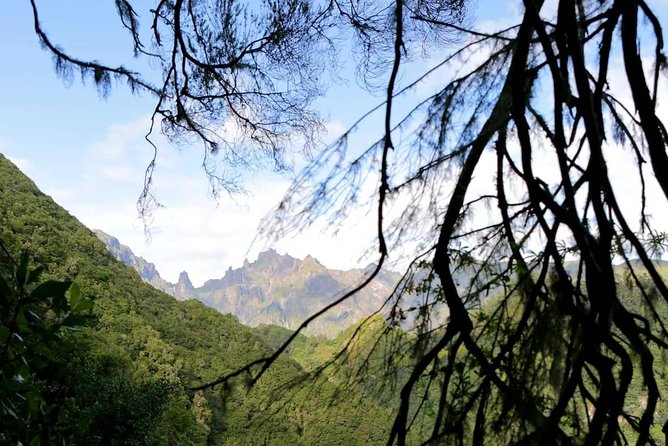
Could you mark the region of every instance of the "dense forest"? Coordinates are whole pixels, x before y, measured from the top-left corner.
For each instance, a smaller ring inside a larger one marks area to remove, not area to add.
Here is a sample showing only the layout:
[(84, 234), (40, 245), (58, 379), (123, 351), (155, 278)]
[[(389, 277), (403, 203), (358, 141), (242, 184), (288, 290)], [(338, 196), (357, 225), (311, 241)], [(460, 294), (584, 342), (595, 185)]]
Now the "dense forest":
[[(2, 309), (0, 337), (3, 356), (0, 371), (0, 444), (46, 445), (60, 443), (81, 445), (102, 444), (126, 445), (343, 444), (383, 444), (387, 437), (390, 406), (368, 399), (361, 393), (348, 394), (346, 399), (336, 398), (337, 386), (325, 379), (315, 392), (307, 386), (295, 387), (304, 377), (304, 368), (287, 355), (249, 392), (241, 376), (229, 387), (200, 391), (190, 389), (271, 352), (273, 337), (240, 324), (234, 317), (220, 313), (194, 300), (180, 302), (142, 282), (136, 272), (110, 256), (96, 236), (50, 199), (3, 157), (0, 161), (0, 222), (2, 229)], [(28, 254), (27, 260), (20, 260), (23, 252)]]

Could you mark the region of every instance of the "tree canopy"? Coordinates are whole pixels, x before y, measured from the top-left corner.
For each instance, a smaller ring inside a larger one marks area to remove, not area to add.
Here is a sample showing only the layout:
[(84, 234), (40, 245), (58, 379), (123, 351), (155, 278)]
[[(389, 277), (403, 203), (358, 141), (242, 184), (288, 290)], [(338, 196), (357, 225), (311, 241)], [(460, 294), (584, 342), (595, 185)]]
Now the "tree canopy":
[[(135, 54), (160, 61), (162, 82), (153, 86), (141, 74), (74, 58), (49, 40), (33, 0), (37, 35), (54, 56), (59, 73), (77, 70), (106, 90), (114, 77), (126, 80), (132, 88), (154, 93), (162, 132), (174, 137), (194, 134), (231, 169), (269, 160), (280, 169), (294, 134), (312, 150), (314, 159), (298, 178), (265, 230), (277, 236), (321, 218), (339, 220), (357, 203), (375, 199), (378, 261), (362, 288), (379, 272), (387, 257), (418, 248), (401, 284), (389, 299), (391, 329), (413, 311), (416, 321), (411, 371), (398, 390), (399, 406), (388, 443), (403, 445), (417, 418), (431, 417), (427, 442), (535, 444), (658, 444), (659, 400), (665, 394), (656, 374), (668, 341), (664, 308), (668, 289), (653, 257), (664, 248), (666, 237), (650, 214), (668, 198), (668, 132), (657, 111), (664, 91), (660, 87), (666, 66), (661, 25), (650, 4), (642, 0), (523, 0), (518, 20), (505, 29), (488, 32), (470, 27), (469, 3), (459, 0), (336, 1), (291, 1), (158, 0), (143, 28), (133, 1), (115, 0), (121, 22), (133, 37)], [(320, 124), (311, 102), (338, 73), (327, 71), (350, 46), (356, 47), (359, 78), (368, 89), (385, 92), (377, 143), (350, 157), (346, 143), (351, 131), (367, 123), (366, 114), (333, 145), (320, 149), (312, 136)], [(403, 65), (424, 61), (424, 50), (441, 62), (405, 83), (397, 80)], [(270, 355), (245, 367), (258, 379), (299, 332)], [(438, 86), (426, 98), (415, 100), (415, 89), (436, 79)], [(241, 128), (241, 139), (231, 140), (221, 130), (227, 121)], [(465, 268), (474, 271), (468, 283), (456, 283), (455, 272)], [(408, 309), (401, 303), (417, 292), (423, 304)], [(632, 162), (621, 171), (612, 167), (620, 153)], [(630, 404), (629, 395), (638, 387), (643, 404)], [(442, 307), (449, 313), (445, 322), (429, 316)], [(221, 184), (233, 190), (235, 185), (223, 174)], [(370, 179), (376, 183), (371, 193), (364, 185)], [(621, 192), (631, 184), (632, 200)], [(224, 383), (232, 374), (207, 384)]]

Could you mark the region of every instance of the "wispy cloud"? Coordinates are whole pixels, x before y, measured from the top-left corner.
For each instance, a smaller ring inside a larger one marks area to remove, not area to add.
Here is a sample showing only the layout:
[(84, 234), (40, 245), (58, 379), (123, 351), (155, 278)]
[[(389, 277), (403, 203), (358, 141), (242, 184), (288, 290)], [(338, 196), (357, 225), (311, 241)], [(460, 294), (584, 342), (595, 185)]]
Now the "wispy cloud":
[(144, 137), (147, 131), (149, 121), (147, 117), (142, 117), (130, 122), (110, 126), (103, 139), (93, 144), (91, 148), (92, 153), (98, 157), (105, 160), (124, 161), (130, 156), (134, 155), (136, 146), (146, 144)]
[[(135, 205), (147, 160), (143, 154), (148, 149), (143, 139), (147, 121), (137, 120), (128, 123), (113, 125), (100, 141), (91, 145), (90, 158), (85, 181), (86, 195), (63, 197), (64, 205), (87, 226), (101, 229), (119, 238), (139, 255), (156, 264), (158, 269), (167, 280), (176, 281), (180, 271), (187, 270), (196, 284), (211, 278), (221, 277), (227, 268), (239, 266), (247, 256), (251, 261), (260, 250), (272, 246), (296, 256), (314, 255), (326, 264), (338, 267), (350, 266), (359, 255), (341, 249), (341, 242), (320, 233), (322, 228), (316, 228), (277, 243), (256, 239), (258, 225), (280, 199), (290, 183), (288, 179), (274, 174), (251, 175), (247, 186), (250, 194), (233, 199), (223, 196), (218, 200), (212, 199), (208, 193), (209, 186), (205, 173), (201, 170), (202, 152), (196, 148), (175, 149), (164, 140), (160, 140), (157, 166), (154, 177), (153, 190), (164, 207), (156, 210), (150, 223), (151, 239), (149, 244), (145, 236), (143, 223), (138, 217)], [(347, 232), (359, 242), (347, 242), (354, 246), (369, 242), (368, 233), (357, 228)], [(329, 133), (337, 134), (343, 131), (343, 126), (334, 120), (328, 127)]]

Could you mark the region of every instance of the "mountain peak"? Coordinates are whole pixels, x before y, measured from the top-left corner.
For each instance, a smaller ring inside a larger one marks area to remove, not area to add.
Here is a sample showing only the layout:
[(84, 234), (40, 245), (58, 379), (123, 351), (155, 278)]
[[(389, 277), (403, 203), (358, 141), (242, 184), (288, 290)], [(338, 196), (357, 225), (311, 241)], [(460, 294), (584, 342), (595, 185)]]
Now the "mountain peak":
[(279, 254), (275, 249), (269, 249), (259, 253), (257, 260), (249, 265), (246, 269), (257, 271), (269, 276), (276, 275), (282, 275), (289, 274), (298, 270), (301, 261), (287, 254)]
[(284, 256), (280, 255), (275, 249), (271, 248), (266, 250), (259, 253), (258, 256), (257, 262), (262, 263), (270, 262), (279, 259)]
[(182, 271), (179, 276), (178, 282), (174, 287), (174, 291), (173, 293), (176, 298), (180, 300), (185, 300), (192, 299), (193, 297), (194, 286), (192, 284), (186, 271)]
[(182, 287), (185, 289), (190, 290), (194, 289), (194, 288), (189, 278), (189, 276), (187, 272), (186, 271), (182, 271), (179, 276), (178, 282), (177, 283), (177, 287)]

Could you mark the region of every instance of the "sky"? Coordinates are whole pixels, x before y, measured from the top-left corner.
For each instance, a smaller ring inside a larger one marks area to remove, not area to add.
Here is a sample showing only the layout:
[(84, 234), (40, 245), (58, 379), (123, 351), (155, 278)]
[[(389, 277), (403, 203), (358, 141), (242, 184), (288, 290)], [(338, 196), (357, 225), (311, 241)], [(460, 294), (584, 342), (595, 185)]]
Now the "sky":
[[(204, 148), (197, 144), (174, 146), (158, 138), (160, 148), (155, 176), (154, 192), (164, 207), (155, 212), (149, 226), (151, 237), (147, 239), (135, 205), (142, 188), (144, 171), (152, 156), (152, 147), (142, 139), (149, 128), (149, 116), (155, 104), (150, 97), (133, 95), (120, 84), (106, 98), (101, 98), (93, 85), (82, 85), (77, 77), (66, 83), (56, 76), (49, 53), (41, 50), (33, 30), (29, 1), (14, 0), (4, 5), (0, 21), (0, 46), (6, 66), (0, 73), (0, 91), (3, 106), (0, 110), (0, 151), (36, 182), (37, 186), (87, 226), (113, 235), (156, 266), (163, 278), (175, 283), (181, 270), (187, 270), (195, 286), (223, 275), (228, 268), (241, 266), (245, 258), (253, 260), (260, 250), (270, 247), (299, 258), (312, 255), (329, 267), (342, 269), (367, 265), (374, 257), (362, 255), (375, 236), (375, 220), (358, 214), (334, 236), (323, 223), (304, 233), (275, 242), (256, 239), (258, 225), (282, 196), (290, 182), (290, 174), (280, 175), (266, 170), (248, 174), (245, 183), (249, 195), (231, 198), (223, 195), (216, 199), (211, 196), (207, 179), (201, 167)], [(81, 58), (97, 59), (109, 65), (124, 64), (131, 68), (147, 68), (131, 58), (131, 40), (122, 30), (111, 1), (39, 0), (41, 19), (51, 39)], [(322, 113), (329, 118), (323, 140), (332, 139), (380, 99), (363, 94), (353, 81), (345, 85), (337, 85), (318, 104)], [(516, 2), (478, 0), (472, 10), (472, 18), (484, 30), (486, 22), (501, 22), (517, 12)], [(653, 5), (667, 24), (668, 6), (664, 0), (654, 0)], [(370, 135), (363, 131), (356, 136), (362, 141)]]

